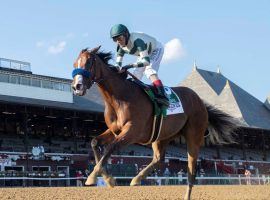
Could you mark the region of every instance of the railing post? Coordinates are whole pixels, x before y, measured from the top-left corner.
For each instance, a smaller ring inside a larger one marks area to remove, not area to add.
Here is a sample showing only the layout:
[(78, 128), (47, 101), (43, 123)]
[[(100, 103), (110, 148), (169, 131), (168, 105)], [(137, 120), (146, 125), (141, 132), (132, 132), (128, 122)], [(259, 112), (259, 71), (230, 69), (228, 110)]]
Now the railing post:
[(239, 179), (239, 185), (241, 185), (241, 179), (240, 175), (238, 175)]

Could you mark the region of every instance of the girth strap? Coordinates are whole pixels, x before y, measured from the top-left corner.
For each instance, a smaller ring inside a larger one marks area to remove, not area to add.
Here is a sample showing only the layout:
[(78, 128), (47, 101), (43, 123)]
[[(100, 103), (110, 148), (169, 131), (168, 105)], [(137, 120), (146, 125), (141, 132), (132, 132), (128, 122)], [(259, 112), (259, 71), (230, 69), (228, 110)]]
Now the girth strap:
[(142, 143), (143, 145), (147, 145), (152, 143), (158, 140), (160, 135), (163, 123), (163, 115), (156, 116), (156, 114), (154, 117), (152, 129), (152, 132), (150, 140), (146, 143)]

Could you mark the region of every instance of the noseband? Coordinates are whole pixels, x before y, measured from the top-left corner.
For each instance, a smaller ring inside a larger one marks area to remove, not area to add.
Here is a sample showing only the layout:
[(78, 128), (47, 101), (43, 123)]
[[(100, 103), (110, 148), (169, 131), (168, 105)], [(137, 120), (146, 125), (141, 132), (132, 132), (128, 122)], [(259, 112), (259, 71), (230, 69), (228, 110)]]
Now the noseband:
[(83, 77), (90, 78), (91, 77), (91, 73), (88, 71), (84, 69), (80, 68), (77, 68), (73, 70), (72, 75), (73, 79), (76, 75), (82, 75)]
[(78, 62), (79, 62), (77, 68), (72, 71), (72, 78), (73, 78), (77, 75), (81, 75), (87, 78), (91, 78), (91, 71), (90, 73), (92, 66), (93, 68), (94, 62), (96, 59), (94, 55), (95, 54), (90, 53), (91, 57), (90, 58), (90, 62), (88, 59), (86, 62), (84, 68), (81, 68), (80, 63), (80, 58)]
[[(96, 59), (95, 55), (92, 53), (90, 53), (91, 57), (90, 56), (90, 60), (87, 61), (84, 68), (82, 68), (79, 66), (75, 69), (72, 71), (72, 75), (73, 79), (76, 75), (82, 75), (82, 76), (91, 80), (91, 84), (96, 83), (98, 83), (102, 81), (103, 80), (102, 78), (96, 79), (95, 75), (95, 70), (94, 66)], [(92, 73), (91, 70), (92, 69), (94, 70)]]

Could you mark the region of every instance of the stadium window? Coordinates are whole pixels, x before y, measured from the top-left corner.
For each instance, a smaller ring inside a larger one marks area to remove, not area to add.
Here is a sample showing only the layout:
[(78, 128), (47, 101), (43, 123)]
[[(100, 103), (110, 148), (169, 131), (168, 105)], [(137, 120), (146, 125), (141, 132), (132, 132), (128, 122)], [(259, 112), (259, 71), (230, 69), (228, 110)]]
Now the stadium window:
[(10, 83), (17, 84), (21, 83), (20, 82), (20, 77), (18, 76), (11, 75), (10, 78)]
[(66, 91), (71, 91), (71, 87), (70, 84), (63, 84), (63, 90)]
[(28, 65), (20, 64), (20, 70), (29, 71), (31, 71), (30, 65)]
[(1, 58), (1, 62), (0, 67), (9, 68), (10, 68), (11, 63), (9, 62), (11, 61), (2, 60)]
[(12, 69), (21, 70), (20, 64), (16, 62), (10, 62), (10, 68)]
[(0, 74), (0, 82), (7, 82), (8, 84), (9, 80), (9, 75), (7, 74)]
[(56, 90), (62, 90), (61, 85), (61, 83), (55, 82), (53, 82), (53, 88)]
[(30, 78), (26, 77), (21, 77), (21, 84), (24, 85), (30, 85)]
[(32, 79), (32, 86), (37, 87), (41, 87), (41, 80), (33, 78)]
[(43, 80), (42, 83), (42, 87), (44, 88), (53, 89), (53, 86), (51, 81)]

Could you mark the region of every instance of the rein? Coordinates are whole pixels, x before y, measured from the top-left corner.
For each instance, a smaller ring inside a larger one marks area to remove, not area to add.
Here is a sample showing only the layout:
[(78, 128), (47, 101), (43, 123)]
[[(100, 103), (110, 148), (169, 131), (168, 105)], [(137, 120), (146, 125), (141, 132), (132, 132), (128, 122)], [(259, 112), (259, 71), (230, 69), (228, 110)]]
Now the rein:
[[(100, 83), (106, 80), (111, 79), (111, 77), (110, 76), (106, 77), (108, 78), (104, 77), (97, 79), (95, 79), (95, 76), (93, 80), (91, 80), (92, 85), (94, 83), (95, 83), (99, 85)], [(133, 79), (138, 80), (139, 80), (137, 77), (130, 72), (128, 71), (126, 71), (128, 75), (130, 75)]]
[[(97, 79), (94, 75), (95, 75), (95, 69), (94, 65), (96, 60), (95, 54), (90, 54), (92, 55), (92, 59), (90, 59), (90, 65), (88, 68), (86, 63), (85, 67), (88, 69), (82, 68), (79, 66), (75, 69), (72, 72), (72, 78), (73, 78), (77, 75), (81, 75), (86, 78), (90, 79), (91, 83), (91, 84), (95, 84), (95, 83), (99, 85), (102, 82), (111, 78), (110, 77), (109, 75), (106, 79), (106, 77), (102, 77)], [(130, 72), (128, 71), (125, 72), (132, 77), (132, 78), (137, 80), (139, 79)], [(94, 69), (92, 73), (91, 71), (91, 67), (92, 68)]]

